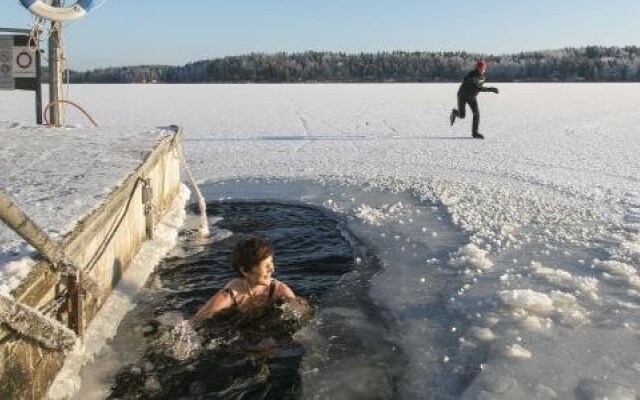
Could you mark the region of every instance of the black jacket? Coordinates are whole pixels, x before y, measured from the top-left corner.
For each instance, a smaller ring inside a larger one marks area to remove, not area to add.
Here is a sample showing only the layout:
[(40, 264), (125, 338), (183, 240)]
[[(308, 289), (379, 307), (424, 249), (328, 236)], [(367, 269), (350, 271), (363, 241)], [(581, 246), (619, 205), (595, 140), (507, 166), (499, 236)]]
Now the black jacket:
[(493, 90), (490, 88), (486, 88), (483, 86), (486, 79), (485, 75), (481, 75), (477, 69), (474, 69), (467, 74), (463, 79), (462, 83), (458, 91), (458, 96), (470, 99), (476, 97), (479, 92), (484, 92)]

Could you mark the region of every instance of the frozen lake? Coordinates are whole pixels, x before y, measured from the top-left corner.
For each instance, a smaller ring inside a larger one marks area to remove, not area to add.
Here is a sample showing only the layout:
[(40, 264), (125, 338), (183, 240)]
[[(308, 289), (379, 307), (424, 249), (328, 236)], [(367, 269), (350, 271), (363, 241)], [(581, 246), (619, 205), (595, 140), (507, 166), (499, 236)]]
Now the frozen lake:
[[(636, 351), (640, 342), (640, 113), (632, 106), (640, 100), (639, 84), (498, 84), (500, 95), (480, 94), (482, 142), (470, 139), (470, 117), (449, 127), (448, 113), (455, 104), (456, 84), (315, 85), (103, 85), (71, 86), (71, 98), (86, 107), (100, 124), (113, 130), (176, 124), (185, 128), (185, 151), (196, 176), (208, 185), (225, 182), (226, 189), (207, 193), (208, 197), (280, 198), (319, 205), (356, 221), (354, 231), (382, 254), (383, 270), (373, 279), (370, 294), (396, 320), (399, 327), (395, 341), (409, 357), (411, 367), (401, 381), (405, 398), (438, 398), (429, 390), (449, 384), (463, 385), (463, 398), (635, 398), (640, 392), (640, 358)], [(13, 122), (16, 135), (33, 120), (31, 94), (0, 91), (0, 120)], [(69, 110), (68, 121), (77, 126), (89, 125), (79, 114)], [(468, 376), (467, 365), (479, 366), (471, 382), (460, 382), (455, 376)], [(447, 309), (436, 315), (426, 312), (436, 303)]]

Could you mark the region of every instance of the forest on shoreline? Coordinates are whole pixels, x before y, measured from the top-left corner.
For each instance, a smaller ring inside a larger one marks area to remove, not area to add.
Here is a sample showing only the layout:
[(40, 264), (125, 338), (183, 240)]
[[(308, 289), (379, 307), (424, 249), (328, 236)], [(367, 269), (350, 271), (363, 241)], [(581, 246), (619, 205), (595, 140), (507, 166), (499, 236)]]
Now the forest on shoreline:
[(463, 75), (473, 67), (477, 59), (483, 59), (489, 63), (488, 77), (493, 81), (502, 82), (530, 81), (535, 82), (579, 82), (640, 81), (640, 46), (615, 47), (587, 46), (587, 47), (529, 52), (498, 56), (460, 52), (387, 52), (350, 54), (346, 53), (309, 51), (301, 53), (254, 53), (193, 62), (181, 66), (157, 65), (124, 66), (95, 69), (88, 71), (69, 71), (69, 78), (72, 83), (292, 83), (315, 82), (458, 82)]

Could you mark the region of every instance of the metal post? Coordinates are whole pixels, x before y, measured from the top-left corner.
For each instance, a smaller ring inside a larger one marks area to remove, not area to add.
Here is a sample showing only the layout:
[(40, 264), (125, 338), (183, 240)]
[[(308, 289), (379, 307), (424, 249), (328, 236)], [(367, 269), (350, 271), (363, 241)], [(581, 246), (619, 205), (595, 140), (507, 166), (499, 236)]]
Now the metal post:
[(153, 240), (154, 236), (153, 194), (153, 189), (151, 185), (151, 178), (147, 178), (142, 180), (143, 184), (142, 189), (142, 203), (144, 207), (145, 218), (146, 222), (146, 238), (149, 240)]
[(36, 123), (41, 126), (43, 122), (42, 111), (43, 111), (42, 104), (42, 83), (41, 60), (41, 51), (38, 45), (37, 47), (35, 56), (36, 68), (35, 96), (35, 101)]
[[(58, 128), (64, 124), (62, 113), (62, 104), (58, 101), (62, 99), (62, 59), (61, 38), (62, 22), (51, 21), (51, 32), (49, 38), (49, 65), (50, 85), (49, 90), (50, 96), (49, 101), (54, 104), (50, 108), (50, 123)], [(51, 7), (61, 7), (61, 0), (52, 0)]]
[(67, 311), (69, 318), (69, 328), (75, 332), (79, 337), (83, 337), (83, 312), (82, 297), (83, 299), (82, 289), (79, 283), (80, 281), (80, 276), (79, 275), (70, 275), (68, 278)]

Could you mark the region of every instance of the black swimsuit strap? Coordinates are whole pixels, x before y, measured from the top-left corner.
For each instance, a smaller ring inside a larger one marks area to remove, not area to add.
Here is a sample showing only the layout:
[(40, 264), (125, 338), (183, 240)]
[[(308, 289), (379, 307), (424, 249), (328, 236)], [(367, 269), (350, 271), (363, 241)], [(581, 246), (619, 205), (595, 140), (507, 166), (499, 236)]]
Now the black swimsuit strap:
[(272, 299), (275, 292), (276, 286), (276, 281), (274, 280), (273, 279), (270, 285), (268, 297), (269, 302)]

